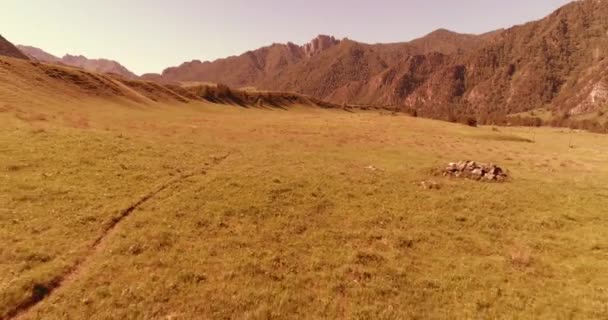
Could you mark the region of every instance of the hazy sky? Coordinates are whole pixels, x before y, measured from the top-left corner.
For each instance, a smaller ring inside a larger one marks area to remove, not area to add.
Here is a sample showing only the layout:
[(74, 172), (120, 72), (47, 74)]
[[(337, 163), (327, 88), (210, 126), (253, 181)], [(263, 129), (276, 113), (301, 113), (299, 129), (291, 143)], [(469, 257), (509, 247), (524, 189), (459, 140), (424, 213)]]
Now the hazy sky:
[(82, 54), (90, 58), (104, 57), (117, 60), (136, 73), (159, 72), (164, 68), (195, 59), (208, 60), (234, 55), (276, 42), (305, 43), (319, 34), (327, 34), (369, 43), (407, 41), (440, 28), (466, 33), (481, 33), (541, 18), (570, 0), (311, 0), (123, 0), (0, 0), (0, 33), (13, 43), (36, 46), (61, 57), (64, 53)]

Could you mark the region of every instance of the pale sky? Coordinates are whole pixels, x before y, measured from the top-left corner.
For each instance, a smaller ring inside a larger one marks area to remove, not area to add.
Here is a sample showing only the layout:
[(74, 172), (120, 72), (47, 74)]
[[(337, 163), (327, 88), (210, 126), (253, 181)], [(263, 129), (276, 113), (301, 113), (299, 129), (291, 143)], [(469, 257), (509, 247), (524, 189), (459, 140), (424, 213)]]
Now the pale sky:
[(269, 44), (291, 42), (302, 44), (322, 33), (369, 43), (407, 41), (424, 35), (438, 28), (444, 28), (463, 33), (481, 33), (542, 18), (571, 0), (311, 0), (111, 0), (0, 0), (0, 34), (13, 43), (38, 47), (59, 57), (67, 53), (84, 55), (90, 58), (105, 58), (117, 60), (135, 73), (160, 72), (165, 68), (196, 59), (204, 61), (240, 54)]

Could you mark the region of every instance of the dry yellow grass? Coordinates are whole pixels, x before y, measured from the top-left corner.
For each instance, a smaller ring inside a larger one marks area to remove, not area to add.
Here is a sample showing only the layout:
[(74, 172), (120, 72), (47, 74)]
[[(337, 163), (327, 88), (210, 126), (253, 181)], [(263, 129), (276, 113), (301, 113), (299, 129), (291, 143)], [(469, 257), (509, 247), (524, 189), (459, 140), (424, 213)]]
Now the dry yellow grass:
[[(334, 318), (356, 319), (449, 318), (604, 318), (608, 311), (608, 216), (608, 138), (603, 135), (544, 128), (474, 128), (428, 120), (370, 112), (351, 112), (296, 106), (283, 110), (247, 109), (195, 102), (174, 104), (151, 103), (119, 85), (129, 99), (93, 94), (68, 82), (47, 79), (37, 70), (25, 68), (0, 69), (0, 304), (0, 319), (99, 319)], [(513, 179), (507, 183), (484, 183), (446, 178), (432, 174), (448, 162), (465, 159), (494, 162), (508, 169)]]
[[(70, 113), (58, 114), (59, 106), (18, 112), (11, 110), (0, 113), (0, 222), (2, 226), (0, 260), (0, 316), (31, 296), (33, 286), (63, 281), (48, 297), (19, 317), (26, 319), (59, 319), (340, 318), (600, 318), (607, 314), (608, 222), (605, 212), (608, 205), (608, 142), (606, 136), (549, 129), (472, 128), (440, 122), (368, 112), (354, 113), (299, 107), (287, 111), (254, 110), (199, 104), (137, 108), (92, 100), (63, 106)], [(495, 162), (509, 169), (514, 181), (504, 184), (482, 183), (431, 176), (432, 169), (461, 158)], [(106, 235), (108, 224), (141, 197), (169, 182), (168, 186), (134, 210)], [(441, 185), (440, 189), (422, 189), (420, 182), (431, 179)], [(46, 120), (27, 115), (44, 112)], [(184, 179), (174, 179), (191, 172), (196, 173)], [(534, 140), (533, 144), (509, 137)], [(226, 159), (216, 163), (214, 159), (227, 155)]]

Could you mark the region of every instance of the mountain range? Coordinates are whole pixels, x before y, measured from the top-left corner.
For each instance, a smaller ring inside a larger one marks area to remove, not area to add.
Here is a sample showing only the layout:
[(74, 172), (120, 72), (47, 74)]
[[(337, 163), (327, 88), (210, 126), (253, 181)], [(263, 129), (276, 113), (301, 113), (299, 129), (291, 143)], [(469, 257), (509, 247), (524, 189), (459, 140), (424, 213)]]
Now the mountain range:
[[(479, 35), (462, 34), (442, 29), (410, 42), (383, 44), (369, 44), (322, 35), (303, 45), (288, 44), (274, 44), (236, 56), (209, 62), (196, 60), (165, 69), (161, 74), (144, 74), (140, 79), (166, 83), (189, 82), (209, 82), (265, 90), (295, 92), (338, 104), (371, 104), (389, 107), (427, 117), (449, 120), (464, 114), (473, 116), (485, 123), (516, 114), (540, 112), (548, 112), (551, 119), (562, 119), (580, 116), (603, 119), (608, 106), (608, 0), (582, 0), (567, 4), (543, 19), (507, 29), (493, 31)], [(33, 59), (79, 67), (94, 71), (116, 73), (132, 79), (136, 76), (118, 63), (110, 60), (89, 60), (83, 57), (66, 56), (60, 59), (36, 48), (20, 46), (21, 50)], [(19, 55), (9, 46), (2, 46), (3, 50), (13, 55)]]
[(570, 3), (541, 20), (480, 35), (467, 35), (440, 29), (412, 42), (389, 44), (366, 44), (347, 39), (339, 40), (326, 36), (320, 36), (307, 45), (276, 44), (237, 56), (210, 62), (191, 61), (165, 70), (154, 79), (168, 81), (196, 81), (219, 82), (238, 87), (254, 87), (266, 90), (292, 91), (339, 103), (377, 104), (392, 106), (404, 110), (413, 110), (421, 116), (448, 119), (458, 114), (471, 114), (483, 119), (536, 110), (548, 109), (557, 117), (604, 112), (608, 105), (608, 2), (604, 0), (584, 0)]
[(73, 55), (67, 54), (60, 58), (44, 51), (45, 50), (30, 46), (18, 45), (17, 48), (31, 59), (44, 62), (58, 64), (80, 68), (90, 71), (102, 73), (114, 73), (129, 78), (138, 78), (135, 74), (119, 63), (115, 61), (106, 59), (90, 59), (81, 55)]

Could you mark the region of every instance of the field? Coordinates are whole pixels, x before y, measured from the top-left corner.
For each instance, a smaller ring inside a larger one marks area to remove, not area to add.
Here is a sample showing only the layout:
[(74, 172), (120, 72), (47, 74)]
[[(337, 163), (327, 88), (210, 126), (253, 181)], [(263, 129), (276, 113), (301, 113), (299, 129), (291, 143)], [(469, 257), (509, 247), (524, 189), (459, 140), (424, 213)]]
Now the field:
[[(270, 110), (198, 103), (139, 106), (91, 99), (33, 108), (0, 104), (0, 319), (194, 319), (343, 318), (347, 319), (456, 318), (602, 318), (608, 314), (608, 147), (607, 136), (561, 129), (471, 127), (378, 112), (350, 112), (302, 106)], [(507, 169), (512, 178), (508, 183), (483, 183), (437, 175), (448, 162), (466, 159), (496, 163)]]

